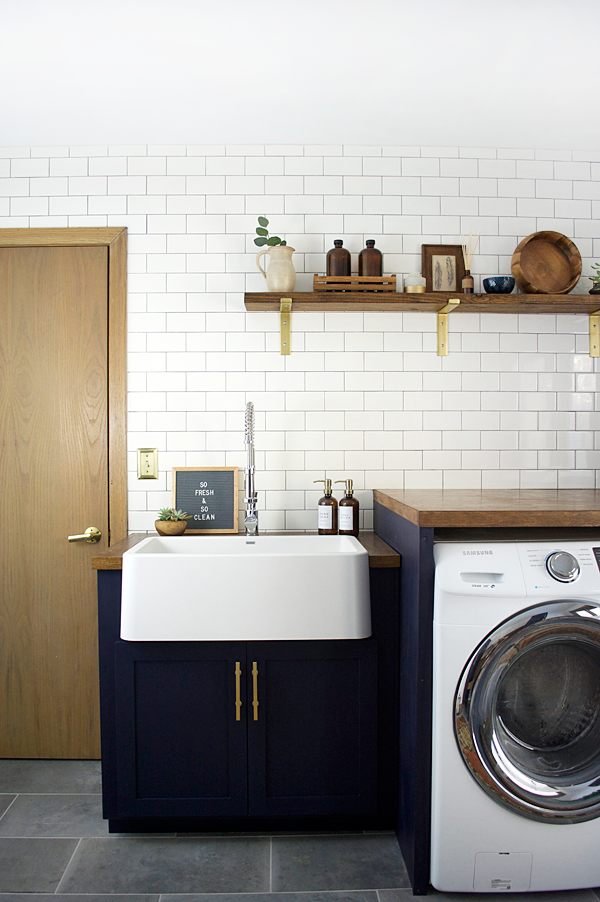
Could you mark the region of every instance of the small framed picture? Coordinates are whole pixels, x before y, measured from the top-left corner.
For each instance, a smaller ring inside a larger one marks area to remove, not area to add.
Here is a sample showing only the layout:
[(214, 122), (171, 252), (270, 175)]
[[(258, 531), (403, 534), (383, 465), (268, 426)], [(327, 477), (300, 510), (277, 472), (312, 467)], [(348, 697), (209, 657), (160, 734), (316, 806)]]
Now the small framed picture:
[(426, 292), (462, 292), (462, 280), (465, 274), (463, 250), (461, 245), (422, 245), (422, 275), (426, 280)]

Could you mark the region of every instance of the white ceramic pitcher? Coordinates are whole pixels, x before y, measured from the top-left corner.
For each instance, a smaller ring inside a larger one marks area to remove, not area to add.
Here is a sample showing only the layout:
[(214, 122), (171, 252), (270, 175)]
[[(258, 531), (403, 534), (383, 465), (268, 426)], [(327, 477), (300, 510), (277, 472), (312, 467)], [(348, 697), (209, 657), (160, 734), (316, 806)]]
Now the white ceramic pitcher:
[[(296, 274), (291, 256), (295, 249), (287, 245), (277, 245), (261, 250), (256, 257), (256, 264), (266, 280), (268, 290), (272, 292), (293, 292), (296, 280)], [(258, 258), (267, 253), (270, 259), (267, 271), (262, 268)]]

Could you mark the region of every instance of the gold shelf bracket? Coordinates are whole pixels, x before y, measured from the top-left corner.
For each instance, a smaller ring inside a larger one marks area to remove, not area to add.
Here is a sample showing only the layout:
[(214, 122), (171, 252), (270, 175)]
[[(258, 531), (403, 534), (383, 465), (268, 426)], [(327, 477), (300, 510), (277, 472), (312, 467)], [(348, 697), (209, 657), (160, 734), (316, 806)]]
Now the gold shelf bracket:
[(291, 322), (292, 298), (281, 298), (280, 301), (280, 353), (282, 355), (290, 355), (291, 331)]
[(590, 355), (591, 358), (600, 357), (600, 309), (589, 315)]
[(437, 312), (437, 356), (448, 356), (448, 314), (454, 310), (460, 303), (460, 299), (456, 298), (451, 298), (446, 305)]

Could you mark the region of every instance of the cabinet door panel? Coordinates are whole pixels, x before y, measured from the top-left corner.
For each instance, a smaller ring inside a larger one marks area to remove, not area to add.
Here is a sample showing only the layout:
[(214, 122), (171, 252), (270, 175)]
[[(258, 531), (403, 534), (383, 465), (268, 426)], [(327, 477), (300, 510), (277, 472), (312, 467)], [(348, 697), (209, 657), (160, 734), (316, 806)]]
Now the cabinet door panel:
[(123, 688), (117, 698), (118, 766), (118, 796), (120, 817), (153, 816), (185, 817), (246, 814), (246, 725), (244, 716), (237, 722), (235, 718), (235, 661), (245, 670), (244, 643), (181, 643), (177, 644), (117, 642), (116, 647), (117, 684)]
[(248, 670), (256, 660), (258, 668), (258, 721), (253, 720), (252, 698), (248, 698), (249, 812), (258, 815), (312, 815), (366, 813), (376, 811), (376, 642), (372, 640), (341, 641), (248, 643)]

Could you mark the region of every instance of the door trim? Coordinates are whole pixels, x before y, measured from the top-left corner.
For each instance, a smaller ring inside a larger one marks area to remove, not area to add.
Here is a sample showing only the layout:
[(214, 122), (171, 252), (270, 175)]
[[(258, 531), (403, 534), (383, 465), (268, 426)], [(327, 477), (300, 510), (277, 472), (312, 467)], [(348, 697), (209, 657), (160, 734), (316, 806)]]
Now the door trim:
[(126, 336), (127, 274), (127, 228), (101, 228), (32, 228), (0, 229), (0, 248), (33, 247), (80, 247), (103, 246), (108, 248), (108, 461), (109, 547), (127, 536), (127, 518), (126, 413), (127, 409), (126, 386)]

